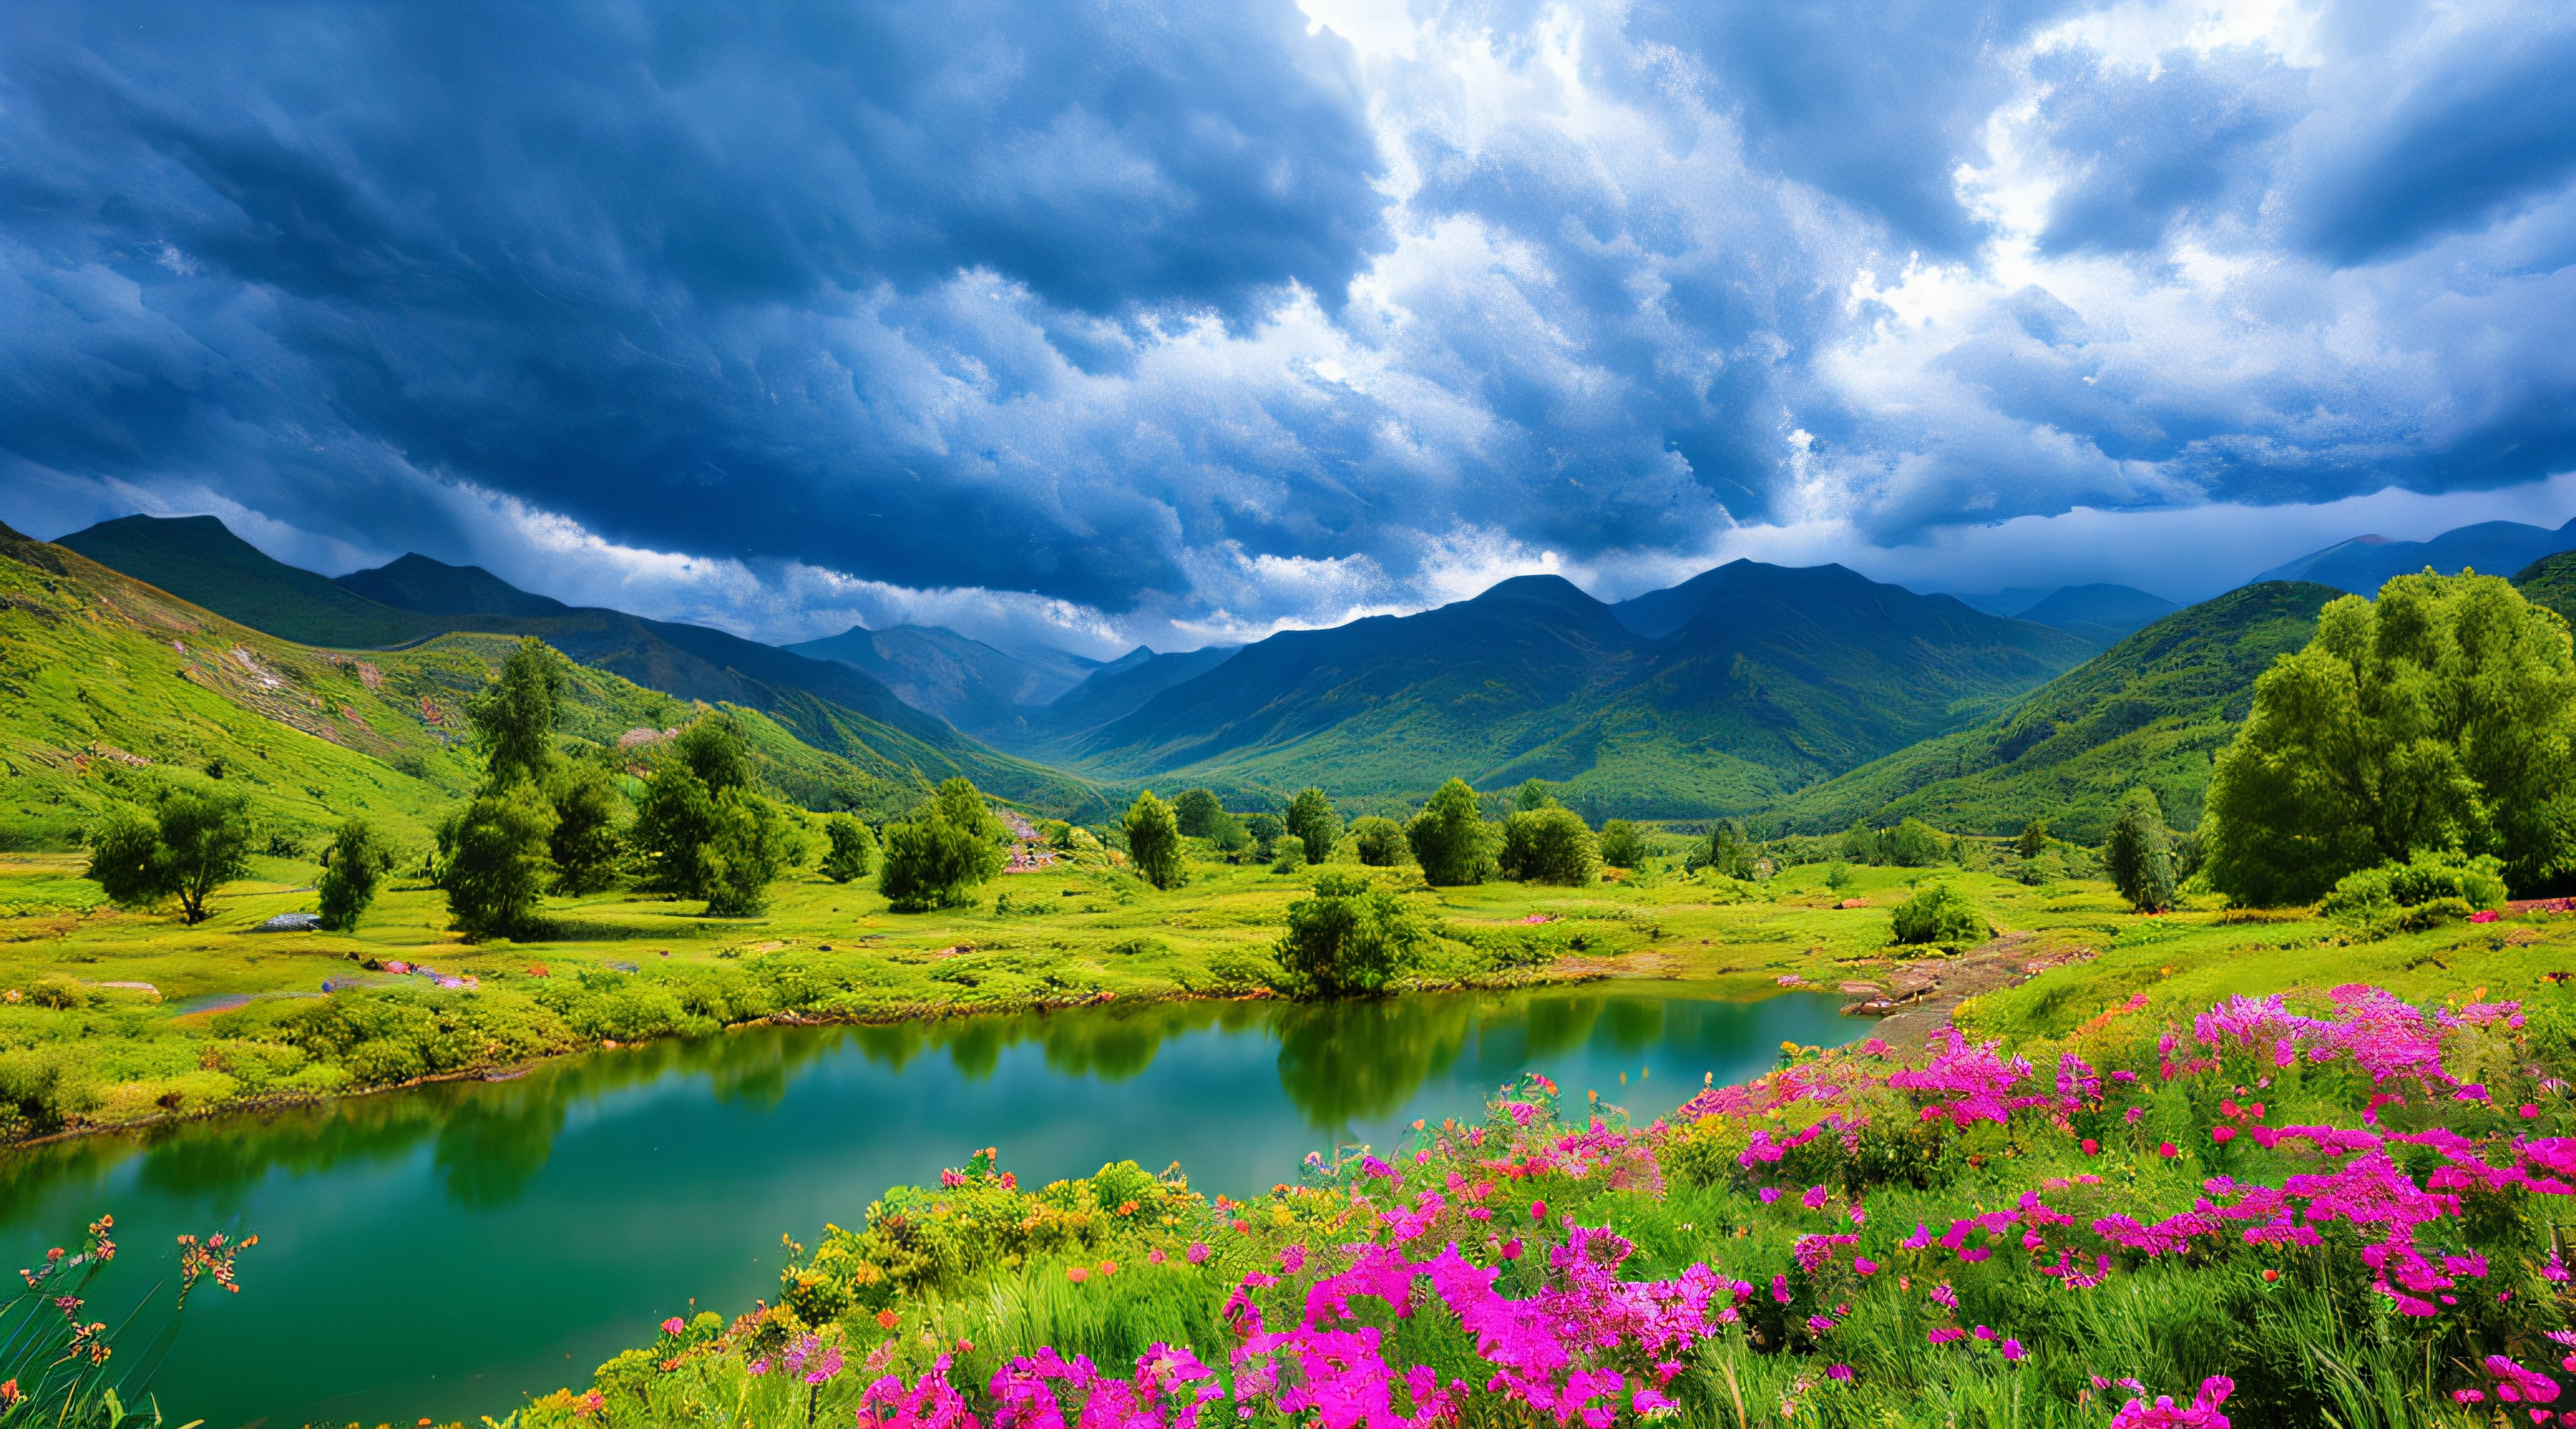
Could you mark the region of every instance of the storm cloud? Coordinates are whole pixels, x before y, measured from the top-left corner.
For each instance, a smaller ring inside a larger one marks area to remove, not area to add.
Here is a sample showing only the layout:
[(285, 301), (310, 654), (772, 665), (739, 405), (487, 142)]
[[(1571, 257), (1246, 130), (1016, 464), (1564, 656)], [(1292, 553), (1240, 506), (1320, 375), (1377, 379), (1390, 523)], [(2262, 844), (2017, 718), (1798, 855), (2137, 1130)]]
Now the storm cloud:
[[(418, 548), (549, 592), (786, 638), (912, 617), (1107, 652), (1140, 637), (1167, 647), (1448, 599), (1500, 574), (1554, 568), (1621, 595), (1734, 551), (1794, 551), (1955, 588), (2028, 582), (1972, 553), (2035, 548), (1974, 533), (2134, 518), (2147, 546), (2193, 511), (2276, 512), (2283, 544), (2370, 492), (2416, 493), (2409, 520), (2525, 503), (2555, 525), (2576, 451), (2576, 108), (2576, 21), (2561, 7), (1705, 4), (889, 3), (726, 7), (584, 2), (545, 7), (12, 5), (0, 36), (0, 516), (46, 536), (125, 510), (213, 511), (281, 557), (336, 571)], [(2176, 537), (2150, 587), (2181, 598), (2225, 588), (2265, 553)]]

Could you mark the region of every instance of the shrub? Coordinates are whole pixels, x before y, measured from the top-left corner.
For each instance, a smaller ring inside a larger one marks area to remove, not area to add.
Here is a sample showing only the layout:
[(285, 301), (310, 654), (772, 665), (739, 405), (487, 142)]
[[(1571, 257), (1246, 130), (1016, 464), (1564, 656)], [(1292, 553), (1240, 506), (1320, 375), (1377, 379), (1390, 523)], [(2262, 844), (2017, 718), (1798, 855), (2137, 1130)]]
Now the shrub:
[(966, 906), (976, 901), (976, 889), (999, 873), (1006, 859), (1002, 845), (1005, 832), (973, 784), (961, 776), (942, 782), (933, 798), (914, 810), (907, 820), (886, 827), (879, 890), (892, 901), (896, 911), (917, 912), (937, 908)]
[(2426, 850), (2405, 861), (2391, 861), (2347, 875), (2319, 905), (2321, 914), (2358, 926), (2374, 936), (2420, 929), (2467, 916), (2478, 910), (2502, 907), (2507, 893), (2500, 860), (2492, 856), (2470, 856), (2454, 851)]
[(1181, 831), (1172, 807), (1166, 804), (1149, 789), (1141, 792), (1122, 818), (1122, 830), (1126, 838), (1131, 862), (1136, 871), (1157, 889), (1167, 890), (1184, 884), (1188, 876), (1181, 852)]
[(1226, 817), (1221, 804), (1212, 792), (1204, 788), (1194, 788), (1185, 792), (1172, 803), (1171, 808), (1180, 833), (1187, 836), (1213, 839), (1218, 835), (1220, 822)]
[(1286, 827), (1280, 816), (1267, 812), (1254, 812), (1242, 821), (1244, 829), (1253, 841), (1257, 857), (1266, 859), (1272, 856), (1273, 846), (1286, 831)]
[(1358, 858), (1363, 865), (1378, 867), (1393, 867), (1403, 862), (1409, 853), (1403, 830), (1393, 820), (1379, 816), (1368, 816), (1355, 821), (1350, 828)]
[(1614, 819), (1605, 822), (1599, 834), (1599, 849), (1601, 858), (1606, 865), (1631, 870), (1638, 868), (1647, 855), (1646, 844), (1636, 826), (1631, 821)]
[(1294, 835), (1282, 835), (1273, 842), (1274, 857), (1272, 872), (1284, 874), (1294, 872), (1306, 866), (1305, 852), (1302, 839)]
[(1602, 862), (1597, 840), (1580, 816), (1561, 806), (1554, 805), (1513, 813), (1506, 824), (1501, 866), (1506, 876), (1525, 881), (1571, 886), (1587, 885), (1599, 881)]
[(1358, 876), (1328, 873), (1318, 877), (1312, 895), (1289, 905), (1287, 929), (1274, 951), (1287, 992), (1302, 999), (1376, 993), (1418, 961), (1428, 936), (1393, 894)]
[(2038, 859), (2047, 850), (2050, 836), (2048, 822), (2043, 818), (2034, 817), (2026, 821), (2016, 838), (2013, 846), (2016, 853), (2024, 860)]
[(336, 932), (352, 932), (374, 897), (383, 875), (391, 870), (394, 860), (393, 852), (364, 820), (353, 818), (343, 823), (326, 855), (326, 865), (317, 882), (321, 927)]
[(1981, 942), (1991, 935), (1990, 925), (1963, 893), (1944, 881), (1926, 886), (1893, 910), (1893, 940), (1899, 944), (1938, 944), (1954, 946)]
[(1890, 863), (1903, 867), (1929, 867), (1947, 860), (1948, 846), (1939, 834), (1921, 819), (1908, 816), (1884, 836), (1886, 857)]
[(878, 854), (878, 843), (874, 833), (865, 822), (846, 813), (831, 816), (826, 825), (828, 849), (819, 870), (836, 883), (848, 883), (871, 872), (875, 867)]
[(1685, 862), (1686, 871), (1695, 872), (1703, 868), (1711, 869), (1728, 878), (1747, 879), (1754, 877), (1759, 851), (1737, 820), (1727, 819), (1714, 823), (1707, 842), (1688, 856)]
[(1458, 886), (1482, 882), (1494, 873), (1493, 836), (1481, 816), (1477, 794), (1463, 779), (1453, 777), (1439, 788), (1425, 806), (1404, 828), (1408, 844), (1428, 883), (1437, 886)]
[(1341, 828), (1341, 820), (1328, 795), (1318, 787), (1308, 786), (1292, 799), (1286, 821), (1288, 831), (1299, 837), (1307, 864), (1320, 864), (1330, 857)]

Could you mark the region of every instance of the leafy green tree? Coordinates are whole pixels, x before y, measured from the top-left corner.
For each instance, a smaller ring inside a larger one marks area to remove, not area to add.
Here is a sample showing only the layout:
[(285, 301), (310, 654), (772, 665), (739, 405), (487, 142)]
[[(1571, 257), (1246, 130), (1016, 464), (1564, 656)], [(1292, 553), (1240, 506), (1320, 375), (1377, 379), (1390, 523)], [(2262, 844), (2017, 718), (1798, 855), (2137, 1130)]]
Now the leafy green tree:
[(378, 890), (382, 878), (393, 869), (394, 852), (365, 820), (353, 817), (343, 823), (324, 858), (325, 866), (317, 881), (321, 927), (336, 932), (353, 931)]
[(557, 758), (552, 735), (558, 721), (563, 678), (562, 657), (535, 637), (524, 637), (499, 670), (469, 702), (468, 709), (478, 746), (485, 755), (493, 788), (524, 780), (543, 784), (553, 771)]
[(1403, 862), (1409, 853), (1403, 829), (1391, 819), (1372, 815), (1353, 821), (1351, 832), (1358, 857), (1363, 865), (1378, 867), (1393, 867)]
[(2044, 818), (2034, 817), (2027, 820), (2016, 839), (2014, 847), (2019, 857), (2025, 860), (2036, 860), (2048, 851), (2050, 835), (2048, 823)]
[(1407, 840), (1427, 882), (1434, 886), (1460, 886), (1482, 882), (1494, 873), (1493, 836), (1481, 815), (1478, 794), (1462, 779), (1453, 777), (1439, 788), (1425, 806), (1405, 827)]
[(1883, 862), (1881, 841), (1877, 833), (1869, 828), (1865, 820), (1856, 820), (1840, 839), (1839, 854), (1849, 861), (1873, 864)]
[(1136, 872), (1158, 889), (1167, 890), (1185, 883), (1187, 875), (1181, 847), (1182, 833), (1174, 810), (1149, 789), (1141, 792), (1122, 818), (1122, 830), (1126, 837), (1130, 861)]
[(898, 911), (914, 912), (946, 907), (964, 907), (976, 902), (976, 888), (998, 875), (1007, 858), (1002, 846), (1005, 831), (974, 784), (962, 777), (951, 777), (904, 821), (886, 826), (879, 887)]
[(1233, 856), (1253, 847), (1254, 841), (1241, 820), (1230, 814), (1221, 811), (1212, 825), (1213, 832), (1208, 836), (1219, 851)]
[(1948, 846), (1938, 833), (1919, 818), (1907, 817), (1884, 836), (1886, 855), (1891, 863), (1904, 867), (1928, 867), (1946, 860), (1949, 852)]
[(1686, 868), (1692, 872), (1706, 867), (1728, 878), (1750, 879), (1755, 876), (1759, 848), (1747, 835), (1741, 823), (1733, 819), (1723, 819), (1712, 825), (1708, 842), (1686, 859)]
[(554, 872), (548, 850), (557, 819), (552, 805), (535, 783), (522, 781), (480, 793), (440, 828), (436, 881), (448, 896), (453, 924), (472, 941), (492, 937), (525, 937), (534, 930), (540, 896)]
[(1283, 834), (1273, 842), (1274, 856), (1272, 872), (1285, 874), (1298, 871), (1305, 867), (1305, 853), (1303, 841), (1293, 834)]
[(1646, 844), (1635, 824), (1627, 820), (1613, 819), (1604, 823), (1599, 834), (1599, 849), (1602, 860), (1607, 866), (1635, 870), (1647, 855)]
[(1286, 825), (1278, 816), (1267, 812), (1255, 812), (1244, 818), (1243, 825), (1255, 844), (1256, 856), (1266, 858), (1271, 856), (1273, 844), (1286, 832)]
[(1221, 804), (1212, 792), (1204, 788), (1194, 788), (1185, 792), (1170, 805), (1180, 833), (1187, 836), (1212, 839), (1217, 835), (1219, 822), (1226, 817)]
[(2527, 889), (2576, 872), (2576, 662), (2566, 622), (2494, 576), (2426, 574), (2390, 579), (2374, 601), (2348, 596), (2326, 605), (2309, 646), (2279, 661), (2257, 681), (2252, 711), (2214, 769), (2205, 806), (2205, 881), (2241, 905), (2278, 906), (2315, 900), (2350, 872), (2437, 848), (2500, 857), (2509, 886)]
[(1308, 864), (1320, 864), (1329, 857), (1341, 831), (1341, 820), (1328, 795), (1318, 787), (1308, 786), (1292, 798), (1286, 821), (1288, 830), (1300, 838)]
[(1289, 905), (1286, 931), (1274, 951), (1288, 992), (1299, 999), (1375, 994), (1417, 963), (1429, 937), (1395, 895), (1359, 876), (1327, 872), (1316, 879), (1311, 895)]
[(1514, 802), (1515, 812), (1535, 812), (1557, 804), (1558, 800), (1554, 797), (1553, 788), (1547, 781), (1534, 777), (1525, 781), (1515, 791)]
[(615, 885), (625, 845), (621, 822), (626, 802), (609, 770), (593, 760), (564, 761), (548, 783), (548, 793), (558, 819), (549, 847), (558, 891), (574, 894), (596, 893)]
[(209, 916), (208, 900), (221, 884), (246, 876), (253, 836), (245, 798), (235, 794), (177, 789), (163, 793), (151, 814), (129, 806), (116, 812), (91, 836), (92, 857), (85, 875), (99, 884), (110, 902), (142, 909), (176, 898), (188, 926), (199, 924)]
[(1515, 812), (1506, 823), (1500, 863), (1505, 876), (1525, 881), (1574, 886), (1598, 883), (1602, 864), (1597, 838), (1577, 813), (1554, 804), (1542, 808)]
[(716, 833), (716, 795), (686, 763), (673, 757), (658, 761), (645, 788), (629, 837), (645, 888), (691, 898), (706, 897), (699, 854)]
[(796, 821), (775, 801), (747, 787), (737, 786), (723, 790), (714, 801), (713, 835), (699, 851), (700, 876), (709, 915), (733, 917), (753, 916), (766, 911), (769, 887), (804, 858), (804, 836)]
[(2153, 792), (2143, 787), (2131, 790), (2124, 798), (2110, 826), (2104, 850), (2105, 867), (2118, 892), (2133, 908), (2146, 913), (2171, 908), (2175, 889), (2174, 859), (2160, 804)]
[(1935, 882), (1917, 891), (1893, 911), (1892, 930), (1896, 944), (1937, 944), (1957, 946), (1981, 942), (1991, 935), (1991, 926), (1965, 895), (1947, 882)]
[(828, 849), (819, 870), (836, 883), (848, 883), (871, 872), (875, 868), (878, 855), (878, 842), (874, 833), (865, 822), (849, 814), (836, 814), (825, 824)]
[(757, 788), (760, 781), (752, 760), (750, 743), (738, 720), (731, 713), (717, 712), (690, 723), (670, 745), (669, 758), (675, 759), (705, 783), (712, 797), (732, 788)]

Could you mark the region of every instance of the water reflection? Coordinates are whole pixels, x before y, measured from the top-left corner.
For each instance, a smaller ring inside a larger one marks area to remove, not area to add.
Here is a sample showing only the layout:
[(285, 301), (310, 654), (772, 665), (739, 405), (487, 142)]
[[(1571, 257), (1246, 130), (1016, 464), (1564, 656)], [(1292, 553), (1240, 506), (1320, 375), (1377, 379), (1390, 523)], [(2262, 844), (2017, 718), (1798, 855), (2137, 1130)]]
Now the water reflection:
[(1137, 1004), (893, 1026), (760, 1029), (565, 1059), (511, 1081), (458, 1083), (35, 1148), (0, 1165), (0, 1254), (32, 1255), (105, 1209), (135, 1246), (228, 1225), (263, 1235), (245, 1294), (197, 1312), (161, 1380), (164, 1401), (219, 1428), (268, 1413), (286, 1422), (472, 1417), (577, 1378), (690, 1298), (729, 1309), (769, 1290), (777, 1235), (853, 1220), (885, 1185), (926, 1180), (979, 1145), (998, 1145), (1026, 1183), (1089, 1173), (1110, 1158), (1182, 1162), (1202, 1188), (1246, 1193), (1289, 1175), (1303, 1154), (1336, 1141), (1391, 1140), (1411, 1117), (1471, 1114), (1497, 1084), (1532, 1068), (1656, 1116), (1695, 1090), (1706, 1072), (1728, 1080), (1760, 1070), (1781, 1040), (1838, 1041), (1860, 1030), (1814, 996), (1722, 1003), (1685, 986), (1632, 984), (1503, 996), (1436, 996), (1325, 1006), (1248, 1003)]

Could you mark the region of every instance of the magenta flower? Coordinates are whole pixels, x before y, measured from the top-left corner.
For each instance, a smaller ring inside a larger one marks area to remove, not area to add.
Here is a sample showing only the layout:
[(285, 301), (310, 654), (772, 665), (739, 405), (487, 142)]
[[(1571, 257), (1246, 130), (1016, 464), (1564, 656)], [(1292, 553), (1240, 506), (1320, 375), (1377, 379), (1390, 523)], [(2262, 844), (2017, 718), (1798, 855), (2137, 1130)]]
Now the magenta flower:
[(680, 1335), (686, 1327), (681, 1318), (674, 1316), (663, 1322), (660, 1328), (665, 1335)]
[(2020, 1362), (2026, 1355), (2026, 1350), (2017, 1338), (2006, 1338), (2000, 1348), (2003, 1356), (2008, 1362)]
[(1193, 1242), (1186, 1250), (1185, 1257), (1189, 1264), (1196, 1265), (1205, 1262), (1210, 1253), (1210, 1248), (1204, 1243)]
[(1543, 1222), (1547, 1216), (1547, 1206), (1543, 1199), (1533, 1201), (1530, 1206), (1529, 1213), (1533, 1221)]
[(1853, 1377), (1853, 1369), (1847, 1364), (1836, 1363), (1828, 1366), (1825, 1372), (1826, 1376), (1829, 1380), (1840, 1382), (1850, 1381)]
[(1855, 1272), (1863, 1276), (1873, 1275), (1881, 1268), (1879, 1264), (1864, 1257), (1855, 1256), (1853, 1263), (1853, 1268)]

